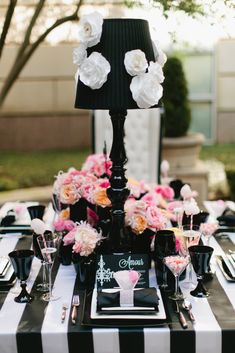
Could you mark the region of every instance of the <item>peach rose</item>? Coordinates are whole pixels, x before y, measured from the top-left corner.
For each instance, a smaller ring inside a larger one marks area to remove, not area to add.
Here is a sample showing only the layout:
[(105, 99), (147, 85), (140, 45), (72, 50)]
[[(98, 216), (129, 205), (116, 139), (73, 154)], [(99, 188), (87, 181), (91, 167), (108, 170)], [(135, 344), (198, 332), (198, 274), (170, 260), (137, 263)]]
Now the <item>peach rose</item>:
[(143, 233), (147, 226), (147, 221), (145, 217), (141, 215), (135, 215), (131, 221), (131, 223), (130, 225), (134, 233), (139, 234)]
[(69, 204), (74, 204), (79, 200), (81, 196), (80, 195), (77, 191), (75, 187), (71, 184), (65, 184), (67, 185), (62, 185), (60, 192), (60, 200), (62, 203)]
[(111, 202), (108, 197), (107, 194), (106, 189), (105, 189), (100, 188), (96, 190), (94, 194), (94, 200), (95, 204), (100, 205), (98, 206), (104, 207), (111, 206)]

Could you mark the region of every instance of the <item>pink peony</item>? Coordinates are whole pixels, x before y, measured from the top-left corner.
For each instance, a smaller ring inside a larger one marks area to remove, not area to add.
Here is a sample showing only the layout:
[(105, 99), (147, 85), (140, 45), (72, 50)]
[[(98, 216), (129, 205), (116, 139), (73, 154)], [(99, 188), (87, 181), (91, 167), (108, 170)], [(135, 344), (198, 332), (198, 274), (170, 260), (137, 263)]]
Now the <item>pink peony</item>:
[(155, 206), (149, 206), (146, 211), (146, 217), (148, 225), (151, 228), (158, 229), (162, 229), (165, 227), (166, 221), (162, 214), (161, 210), (159, 209)]
[(65, 228), (65, 220), (61, 219), (59, 219), (54, 222), (54, 227), (56, 231), (60, 232), (64, 230)]
[(74, 243), (75, 239), (76, 228), (73, 229), (68, 233), (65, 235), (63, 239), (64, 245), (69, 245)]
[(174, 197), (174, 191), (170, 186), (166, 185), (157, 185), (154, 189), (154, 191), (158, 194), (162, 195), (163, 198), (167, 200), (172, 200)]

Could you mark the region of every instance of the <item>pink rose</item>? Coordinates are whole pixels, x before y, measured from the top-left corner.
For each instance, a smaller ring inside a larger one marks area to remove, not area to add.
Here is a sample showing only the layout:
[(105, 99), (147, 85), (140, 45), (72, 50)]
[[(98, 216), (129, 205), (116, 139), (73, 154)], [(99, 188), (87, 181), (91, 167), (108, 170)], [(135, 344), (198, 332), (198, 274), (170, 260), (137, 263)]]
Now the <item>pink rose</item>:
[(158, 199), (157, 194), (152, 192), (148, 192), (148, 193), (144, 195), (141, 199), (141, 200), (145, 201), (147, 205), (151, 206), (155, 206), (158, 205)]
[(174, 197), (174, 190), (170, 187), (167, 185), (157, 185), (154, 189), (155, 192), (162, 195), (163, 198), (167, 200), (172, 200)]
[(147, 208), (146, 215), (147, 220), (149, 228), (160, 229), (164, 228), (166, 221), (165, 223), (165, 219), (162, 214), (160, 210), (155, 206), (150, 206)]
[(73, 230), (75, 228), (76, 224), (71, 220), (65, 220), (64, 223), (64, 230), (69, 231)]
[(64, 241), (64, 245), (69, 245), (74, 243), (75, 239), (76, 228), (75, 228), (72, 230), (64, 236), (63, 241)]
[(64, 230), (65, 228), (65, 220), (61, 219), (59, 219), (54, 222), (54, 226), (55, 230), (59, 232)]

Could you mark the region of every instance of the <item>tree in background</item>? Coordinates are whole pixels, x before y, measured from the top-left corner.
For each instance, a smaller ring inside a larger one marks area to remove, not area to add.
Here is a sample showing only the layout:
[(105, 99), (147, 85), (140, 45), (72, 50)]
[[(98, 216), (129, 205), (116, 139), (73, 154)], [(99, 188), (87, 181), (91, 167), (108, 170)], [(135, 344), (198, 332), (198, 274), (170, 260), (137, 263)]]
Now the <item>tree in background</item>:
[(178, 137), (186, 135), (190, 125), (191, 119), (191, 111), (189, 106), (188, 97), (188, 89), (186, 80), (181, 61), (175, 57), (170, 57), (167, 61), (163, 68), (164, 72), (165, 79), (163, 83), (163, 98), (162, 98), (164, 106), (164, 135), (167, 137)]

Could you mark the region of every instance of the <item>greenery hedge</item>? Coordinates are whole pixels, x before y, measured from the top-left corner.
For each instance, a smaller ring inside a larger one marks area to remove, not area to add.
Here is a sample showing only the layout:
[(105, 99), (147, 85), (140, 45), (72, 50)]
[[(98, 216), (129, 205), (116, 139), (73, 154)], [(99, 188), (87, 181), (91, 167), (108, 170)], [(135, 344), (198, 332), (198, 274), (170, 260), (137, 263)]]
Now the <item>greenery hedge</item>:
[(167, 61), (163, 68), (165, 79), (163, 83), (163, 97), (162, 99), (164, 107), (164, 135), (167, 137), (178, 137), (186, 135), (190, 125), (191, 121), (191, 111), (189, 106), (188, 97), (188, 90), (187, 83), (183, 69), (182, 63), (178, 58), (174, 57), (170, 57)]

